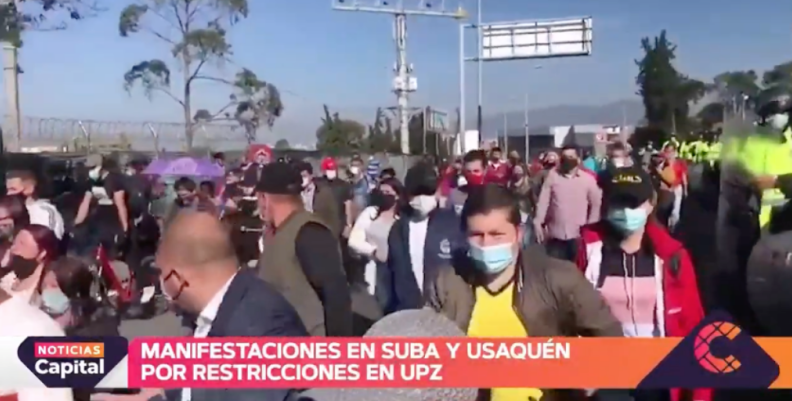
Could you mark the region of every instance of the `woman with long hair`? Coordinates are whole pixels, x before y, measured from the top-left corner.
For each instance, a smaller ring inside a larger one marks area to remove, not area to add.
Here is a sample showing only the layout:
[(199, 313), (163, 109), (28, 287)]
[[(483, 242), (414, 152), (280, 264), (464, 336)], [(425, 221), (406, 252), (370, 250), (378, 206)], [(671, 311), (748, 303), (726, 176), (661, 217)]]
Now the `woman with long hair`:
[(70, 257), (61, 257), (50, 264), (42, 279), (41, 290), (42, 310), (54, 318), (68, 335), (85, 336), (118, 336), (119, 318), (107, 314), (103, 314), (101, 306), (91, 295), (91, 289), (94, 282), (94, 275), (89, 269), (88, 265), (78, 258)]
[(8, 270), (0, 282), (0, 286), (13, 295), (21, 298), (35, 306), (41, 306), (41, 281), (50, 262), (58, 258), (60, 251), (60, 242), (52, 231), (45, 226), (32, 224), (26, 227), (17, 234), (9, 250), (9, 256), (2, 267)]
[(396, 178), (389, 178), (380, 182), (370, 196), (371, 205), (364, 209), (357, 219), (350, 233), (348, 244), (351, 250), (368, 260), (364, 270), (364, 278), (368, 288), (368, 293), (376, 295), (376, 288), (379, 281), (377, 272), (379, 266), (387, 261), (388, 249), (388, 235), (393, 224), (399, 216), (399, 210), (403, 205), (403, 186)]

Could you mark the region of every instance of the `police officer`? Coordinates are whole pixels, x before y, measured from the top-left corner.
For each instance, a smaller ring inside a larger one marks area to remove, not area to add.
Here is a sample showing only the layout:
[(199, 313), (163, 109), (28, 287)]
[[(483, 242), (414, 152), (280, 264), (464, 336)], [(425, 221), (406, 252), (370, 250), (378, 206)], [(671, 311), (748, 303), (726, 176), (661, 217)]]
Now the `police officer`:
[(783, 216), (789, 216), (787, 201), (792, 193), (792, 131), (790, 127), (790, 114), (792, 110), (792, 101), (788, 95), (774, 97), (757, 108), (758, 127), (748, 130), (749, 136), (724, 138), (721, 187), (722, 191), (716, 234), (718, 250), (718, 268), (714, 274), (718, 306), (728, 309), (743, 327), (756, 332), (761, 330), (747, 301), (746, 282), (748, 257), (761, 236), (781, 232), (789, 225)]

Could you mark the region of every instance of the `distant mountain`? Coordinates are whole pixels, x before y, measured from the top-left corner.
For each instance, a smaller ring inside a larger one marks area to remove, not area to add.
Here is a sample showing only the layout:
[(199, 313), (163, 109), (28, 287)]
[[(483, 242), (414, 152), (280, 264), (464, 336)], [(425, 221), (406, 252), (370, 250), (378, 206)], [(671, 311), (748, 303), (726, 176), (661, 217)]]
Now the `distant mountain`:
[[(589, 124), (619, 125), (626, 121), (627, 125), (635, 125), (644, 118), (644, 108), (641, 100), (623, 100), (598, 106), (578, 105), (561, 105), (529, 110), (529, 127), (559, 126)], [(495, 136), (496, 132), (503, 130), (504, 120), (503, 114), (485, 116), (483, 120), (483, 130), (486, 137)], [(506, 113), (509, 132), (513, 135), (524, 129), (524, 111), (511, 111)], [(469, 129), (475, 129), (476, 123), (474, 118), (468, 125)]]

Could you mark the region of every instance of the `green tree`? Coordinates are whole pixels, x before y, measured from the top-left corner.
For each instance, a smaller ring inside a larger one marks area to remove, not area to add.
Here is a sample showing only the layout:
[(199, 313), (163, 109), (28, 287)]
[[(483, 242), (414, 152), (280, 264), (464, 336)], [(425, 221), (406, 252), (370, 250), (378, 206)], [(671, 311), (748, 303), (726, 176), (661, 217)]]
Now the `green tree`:
[(357, 121), (340, 118), (338, 113), (331, 113), (325, 104), (324, 109), (325, 115), (322, 120), (322, 124), (317, 128), (316, 133), (317, 142), (316, 147), (318, 150), (332, 154), (341, 154), (366, 150), (366, 127)]
[(753, 106), (762, 89), (758, 82), (758, 76), (756, 72), (752, 70), (742, 71), (725, 72), (718, 75), (714, 78), (708, 89), (717, 95), (718, 102), (722, 104), (722, 113), (728, 113), (735, 115), (744, 112)]
[(366, 140), (366, 147), (368, 151), (373, 153), (386, 152), (392, 152), (399, 147), (399, 145), (393, 132), (391, 119), (386, 116), (381, 108), (378, 108), (375, 115), (374, 123), (368, 127), (368, 134)]
[(723, 122), (724, 115), (726, 111), (726, 106), (720, 102), (713, 102), (704, 106), (696, 115), (702, 127), (702, 128), (709, 129), (713, 128), (714, 126)]
[(762, 103), (777, 95), (786, 94), (792, 94), (792, 60), (775, 66), (764, 73), (762, 79), (763, 89), (759, 96), (757, 103)]
[(275, 149), (282, 150), (290, 149), (290, 145), (287, 139), (280, 139), (275, 143), (274, 147)]
[[(125, 90), (130, 91), (137, 83), (150, 98), (156, 93), (163, 94), (181, 106), (185, 125), (186, 148), (192, 148), (196, 126), (207, 121), (228, 120), (238, 121), (245, 129), (247, 142), (255, 142), (257, 128), (262, 125), (271, 126), (282, 111), (283, 107), (279, 93), (274, 86), (258, 79), (252, 71), (245, 69), (237, 73), (233, 79), (211, 75), (209, 69), (229, 62), (232, 55), (232, 47), (227, 39), (228, 29), (249, 15), (248, 0), (138, 0), (123, 9), (119, 17), (118, 31), (123, 38), (135, 33), (146, 33), (157, 39), (170, 48), (174, 63), (182, 76), (176, 90), (171, 89), (172, 70), (168, 63), (159, 59), (144, 60), (134, 65), (124, 75)], [(196, 108), (193, 103), (194, 84), (200, 80), (220, 83), (228, 87), (230, 92), (224, 106), (214, 111)]]
[(667, 133), (685, 132), (690, 124), (688, 120), (690, 102), (698, 101), (704, 95), (707, 88), (704, 83), (690, 78), (676, 70), (674, 65), (676, 46), (668, 40), (665, 29), (659, 35), (651, 39), (647, 37), (642, 39), (641, 44), (644, 55), (642, 59), (634, 61), (640, 70), (635, 82), (639, 87), (638, 93), (642, 98), (645, 108), (647, 124), (651, 127), (657, 128)]
[(0, 5), (0, 41), (12, 43), (18, 47), (22, 45), (22, 33), (27, 30), (50, 31), (56, 31), (66, 29), (70, 22), (81, 20), (92, 16), (102, 11), (98, 0), (17, 0)]

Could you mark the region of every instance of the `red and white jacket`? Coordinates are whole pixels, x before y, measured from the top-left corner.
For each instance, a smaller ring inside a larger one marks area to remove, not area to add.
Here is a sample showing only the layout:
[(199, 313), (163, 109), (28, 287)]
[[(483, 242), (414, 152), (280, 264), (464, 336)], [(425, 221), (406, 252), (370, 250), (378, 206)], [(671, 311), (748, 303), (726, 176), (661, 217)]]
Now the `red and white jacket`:
[[(651, 242), (655, 252), (655, 268), (658, 291), (655, 320), (660, 332), (664, 337), (683, 337), (688, 335), (700, 322), (704, 317), (696, 276), (691, 258), (681, 243), (672, 237), (665, 228), (655, 222), (649, 221), (645, 229), (645, 234)], [(604, 228), (604, 223), (597, 223), (581, 228), (582, 245), (578, 253), (577, 265), (591, 283), (596, 286), (601, 269)], [(712, 389), (692, 389), (693, 401), (712, 401)], [(671, 401), (681, 401), (683, 389), (671, 389)]]

